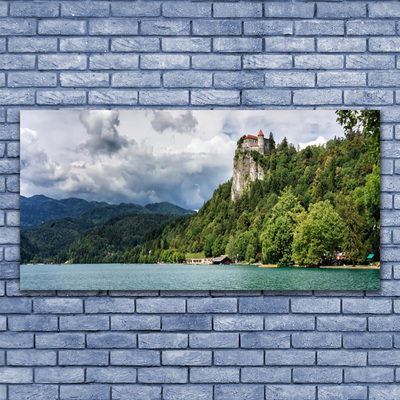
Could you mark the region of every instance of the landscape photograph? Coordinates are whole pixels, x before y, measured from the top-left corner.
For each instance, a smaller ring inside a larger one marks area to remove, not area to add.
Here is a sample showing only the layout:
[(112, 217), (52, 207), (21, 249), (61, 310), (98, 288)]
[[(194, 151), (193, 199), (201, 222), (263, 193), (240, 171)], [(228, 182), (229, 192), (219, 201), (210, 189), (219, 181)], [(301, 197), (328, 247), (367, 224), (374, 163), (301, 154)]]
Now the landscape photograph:
[(380, 112), (375, 110), (97, 110), (64, 109), (60, 110), (22, 110), (20, 115), (21, 163), (21, 262), (20, 287), (24, 290), (380, 290)]

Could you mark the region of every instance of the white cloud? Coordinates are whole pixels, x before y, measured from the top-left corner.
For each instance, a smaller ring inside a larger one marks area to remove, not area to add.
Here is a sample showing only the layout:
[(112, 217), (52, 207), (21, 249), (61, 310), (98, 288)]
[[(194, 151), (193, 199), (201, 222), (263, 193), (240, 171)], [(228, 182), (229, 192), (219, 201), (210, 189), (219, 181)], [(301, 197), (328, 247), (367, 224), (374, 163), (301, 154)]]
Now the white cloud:
[(306, 142), (305, 143), (301, 142), (298, 143), (299, 148), (302, 149), (306, 148), (308, 146), (323, 146), (327, 143), (327, 139), (322, 136), (318, 136), (318, 138), (312, 141)]

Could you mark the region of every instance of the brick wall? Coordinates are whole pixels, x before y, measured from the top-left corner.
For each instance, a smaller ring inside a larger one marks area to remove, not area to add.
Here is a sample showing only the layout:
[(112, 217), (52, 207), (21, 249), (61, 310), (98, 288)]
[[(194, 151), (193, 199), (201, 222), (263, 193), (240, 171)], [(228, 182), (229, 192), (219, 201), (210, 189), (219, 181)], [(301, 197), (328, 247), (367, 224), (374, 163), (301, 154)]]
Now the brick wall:
[[(399, 29), (400, 3), (396, 1), (213, 1), (1, 1), (0, 10), (0, 258), (0, 399), (265, 399), (400, 399), (400, 246), (400, 125), (399, 56), (400, 42)], [(382, 112), (382, 290), (378, 292), (104, 292), (19, 292), (19, 222), (19, 109), (30, 108), (82, 107), (87, 108), (129, 108), (154, 106), (184, 108), (380, 108)]]

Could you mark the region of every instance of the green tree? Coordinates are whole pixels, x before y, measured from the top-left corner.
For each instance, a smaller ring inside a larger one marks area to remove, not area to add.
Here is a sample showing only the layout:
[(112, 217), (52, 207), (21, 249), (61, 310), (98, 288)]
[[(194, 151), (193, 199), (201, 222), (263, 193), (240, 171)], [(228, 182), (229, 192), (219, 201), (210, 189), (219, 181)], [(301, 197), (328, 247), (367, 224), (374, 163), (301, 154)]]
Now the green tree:
[(343, 241), (343, 233), (345, 226), (342, 219), (329, 201), (322, 201), (310, 205), (309, 212), (302, 221), (294, 233), (293, 244), (293, 258), (301, 265), (307, 264), (316, 265), (320, 262), (330, 262), (334, 251), (339, 249)]
[(204, 250), (205, 257), (211, 257), (212, 255), (213, 244), (214, 240), (214, 236), (212, 235), (207, 235), (206, 237), (203, 252)]
[(234, 261), (236, 258), (237, 252), (236, 247), (236, 243), (235, 238), (232, 234), (229, 238), (229, 240), (225, 251), (229, 258)]

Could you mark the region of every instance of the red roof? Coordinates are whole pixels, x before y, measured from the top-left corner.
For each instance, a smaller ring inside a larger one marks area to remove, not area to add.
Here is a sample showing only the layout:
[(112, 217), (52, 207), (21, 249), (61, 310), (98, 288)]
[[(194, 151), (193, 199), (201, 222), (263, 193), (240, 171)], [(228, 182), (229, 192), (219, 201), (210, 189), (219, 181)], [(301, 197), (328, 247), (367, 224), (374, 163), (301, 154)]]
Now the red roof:
[(247, 135), (244, 139), (244, 140), (249, 139), (257, 140), (259, 139), (255, 136), (251, 135)]
[(264, 136), (264, 135), (261, 129), (258, 134), (258, 136)]

